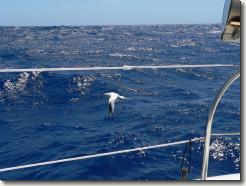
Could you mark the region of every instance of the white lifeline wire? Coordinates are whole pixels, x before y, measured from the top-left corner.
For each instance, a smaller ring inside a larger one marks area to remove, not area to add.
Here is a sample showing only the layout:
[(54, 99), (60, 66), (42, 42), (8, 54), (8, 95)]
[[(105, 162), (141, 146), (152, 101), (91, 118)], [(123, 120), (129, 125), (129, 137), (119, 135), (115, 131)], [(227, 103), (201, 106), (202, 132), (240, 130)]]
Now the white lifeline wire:
[(189, 142), (200, 141), (204, 140), (204, 137), (200, 137), (198, 138), (194, 138), (190, 140), (187, 140), (169, 143), (142, 147), (130, 149), (116, 151), (104, 153), (101, 153), (92, 155), (88, 155), (71, 158), (62, 159), (58, 160), (49, 161), (37, 163), (24, 165), (11, 167), (0, 169), (0, 172), (4, 172), (21, 169), (29, 168), (34, 167), (47, 165), (51, 164), (55, 164), (64, 162), (68, 162), (72, 161), (89, 159), (98, 157), (102, 157), (120, 154), (132, 152), (141, 151), (150, 149), (161, 148), (175, 145), (184, 144)]
[[(14, 170), (23, 169), (34, 167), (42, 166), (47, 165), (60, 163), (74, 161), (78, 160), (82, 160), (100, 157), (110, 156), (118, 154), (122, 154), (132, 152), (147, 150), (152, 149), (161, 148), (170, 146), (183, 144), (185, 143), (198, 141), (202, 141), (206, 138), (202, 137), (198, 137), (200, 138), (194, 138), (190, 140), (179, 141), (175, 142), (162, 144), (136, 148), (123, 150), (116, 151), (90, 155), (80, 156), (72, 158), (68, 158), (57, 160), (43, 162), (30, 164), (11, 167), (0, 169), (0, 172), (5, 172)], [(236, 132), (234, 133), (230, 133), (216, 134), (212, 134), (212, 136), (236, 136), (241, 134)]]
[(240, 133), (234, 132), (236, 133), (216, 133), (210, 135), (212, 136), (240, 136)]
[(40, 72), (49, 72), (68, 71), (86, 71), (105, 70), (124, 70), (143, 69), (163, 69), (182, 68), (200, 68), (219, 67), (236, 67), (240, 65), (232, 64), (213, 64), (193, 65), (184, 65), (178, 64), (176, 65), (159, 65), (153, 66), (155, 65), (141, 66), (130, 66), (126, 65), (120, 66), (113, 66), (105, 67), (101, 66), (91, 67), (79, 67), (69, 68), (65, 67), (57, 68), (34, 68), (12, 69), (11, 68), (7, 69), (0, 69), (0, 73), (7, 73), (26, 72), (31, 72), (35, 71)]
[[(11, 167), (5, 168), (0, 169), (0, 172), (5, 172), (15, 170), (28, 168), (42, 166), (47, 165), (60, 163), (74, 161), (78, 160), (82, 160), (94, 158), (99, 157), (104, 157), (114, 155), (127, 153), (139, 151), (147, 150), (151, 149), (160, 148), (177, 145), (184, 144), (189, 142), (202, 141), (206, 138), (202, 137), (198, 137), (200, 138), (194, 138), (190, 140), (186, 140), (175, 142), (163, 144), (148, 146), (130, 149), (116, 151), (104, 153), (102, 153), (91, 155), (80, 156), (72, 158), (68, 158), (57, 160), (43, 162), (30, 164), (18, 166)], [(212, 134), (212, 136), (236, 136), (241, 134), (239, 133), (224, 133), (220, 134)]]

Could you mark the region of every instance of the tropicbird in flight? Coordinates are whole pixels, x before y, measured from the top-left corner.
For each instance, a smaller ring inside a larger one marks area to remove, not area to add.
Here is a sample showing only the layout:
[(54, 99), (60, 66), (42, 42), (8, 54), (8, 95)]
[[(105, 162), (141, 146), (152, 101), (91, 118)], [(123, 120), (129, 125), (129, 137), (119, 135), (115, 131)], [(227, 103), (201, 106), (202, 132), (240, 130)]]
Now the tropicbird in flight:
[(130, 99), (128, 98), (127, 98), (118, 94), (113, 92), (108, 92), (110, 93), (106, 93), (103, 95), (109, 96), (109, 108), (108, 117), (111, 118), (114, 111), (115, 106), (115, 102), (118, 98), (123, 99)]

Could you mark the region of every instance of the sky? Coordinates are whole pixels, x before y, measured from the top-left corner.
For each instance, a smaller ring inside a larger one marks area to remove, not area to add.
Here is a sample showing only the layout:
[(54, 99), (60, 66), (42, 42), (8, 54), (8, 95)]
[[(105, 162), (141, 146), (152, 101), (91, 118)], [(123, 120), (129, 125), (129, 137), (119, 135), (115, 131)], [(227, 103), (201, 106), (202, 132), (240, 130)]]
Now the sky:
[(0, 7), (0, 26), (48, 26), (71, 25), (128, 25), (151, 24), (196, 24), (221, 23), (224, 4), (224, 0), (1, 0)]

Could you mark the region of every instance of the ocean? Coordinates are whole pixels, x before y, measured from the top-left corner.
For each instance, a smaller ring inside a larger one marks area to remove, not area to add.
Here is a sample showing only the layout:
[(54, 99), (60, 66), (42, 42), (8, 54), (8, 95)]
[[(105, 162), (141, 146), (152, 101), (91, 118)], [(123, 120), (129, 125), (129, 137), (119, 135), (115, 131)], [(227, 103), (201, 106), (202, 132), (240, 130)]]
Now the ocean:
[[(207, 25), (153, 25), (131, 26), (92, 26), (70, 27), (66, 26), (50, 27), (0, 27), (0, 69), (13, 68), (47, 68), (137, 65), (214, 64), (233, 64), (238, 65), (232, 67), (153, 69), (49, 72), (42, 72), (0, 73), (0, 169), (3, 168), (40, 162), (146, 146), (185, 140), (204, 136), (206, 123), (210, 106), (218, 91), (226, 80), (240, 68), (240, 46), (228, 43), (223, 43), (220, 39), (221, 24), (209, 24)], [(0, 173), (0, 180), (180, 180), (180, 169), (185, 148), (185, 144), (123, 154), (24, 169)], [(236, 173), (240, 172), (240, 136), (214, 136), (211, 143), (208, 176)], [(216, 112), (212, 129), (212, 133), (240, 132), (240, 80), (237, 80), (224, 95)], [(203, 142), (193, 142), (190, 154), (190, 171), (188, 175), (189, 179), (200, 179), (203, 148)], [(115, 92), (132, 99), (116, 101), (115, 109), (112, 118), (108, 118), (108, 98), (103, 95), (107, 92)]]

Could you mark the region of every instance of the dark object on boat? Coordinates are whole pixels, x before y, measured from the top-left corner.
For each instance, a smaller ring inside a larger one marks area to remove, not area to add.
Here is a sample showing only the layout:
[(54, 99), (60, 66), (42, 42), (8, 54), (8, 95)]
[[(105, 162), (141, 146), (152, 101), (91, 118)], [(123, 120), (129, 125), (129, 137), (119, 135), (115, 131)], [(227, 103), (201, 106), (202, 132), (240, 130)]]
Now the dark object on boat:
[(240, 20), (241, 8), (241, 4), (240, 0), (226, 0), (225, 2), (223, 15), (222, 24), (223, 24), (222, 33), (221, 37), (222, 41), (238, 43), (240, 43)]

